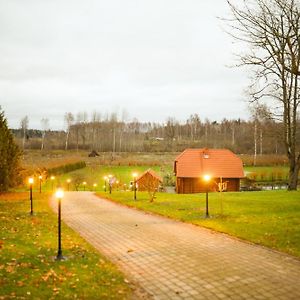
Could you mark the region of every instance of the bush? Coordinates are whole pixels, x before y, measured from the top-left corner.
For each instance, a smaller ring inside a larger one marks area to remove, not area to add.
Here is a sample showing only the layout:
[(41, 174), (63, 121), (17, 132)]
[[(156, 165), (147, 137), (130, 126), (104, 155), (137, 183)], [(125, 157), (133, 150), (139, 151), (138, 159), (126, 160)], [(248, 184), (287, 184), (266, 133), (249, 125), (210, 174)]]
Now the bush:
[(86, 163), (83, 161), (78, 161), (80, 162), (66, 164), (58, 167), (48, 169), (48, 174), (51, 175), (57, 175), (67, 173), (75, 170), (84, 168), (86, 167)]

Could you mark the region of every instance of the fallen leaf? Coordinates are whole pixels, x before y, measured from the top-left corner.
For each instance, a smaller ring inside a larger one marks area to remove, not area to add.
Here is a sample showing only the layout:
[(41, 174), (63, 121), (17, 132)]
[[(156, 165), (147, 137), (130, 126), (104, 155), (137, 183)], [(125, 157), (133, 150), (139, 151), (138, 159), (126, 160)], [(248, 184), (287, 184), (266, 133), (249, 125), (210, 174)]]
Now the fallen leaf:
[(17, 286), (21, 287), (24, 286), (24, 282), (22, 281), (18, 281), (17, 284)]

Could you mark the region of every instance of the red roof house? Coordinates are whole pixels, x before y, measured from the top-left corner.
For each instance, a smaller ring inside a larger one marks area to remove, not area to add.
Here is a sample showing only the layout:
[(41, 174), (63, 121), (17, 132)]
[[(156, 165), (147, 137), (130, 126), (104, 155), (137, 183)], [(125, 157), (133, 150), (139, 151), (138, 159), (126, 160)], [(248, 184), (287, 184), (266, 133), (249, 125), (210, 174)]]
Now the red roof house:
[[(174, 165), (174, 170), (176, 178), (176, 189), (177, 193), (194, 193), (203, 192), (207, 190), (216, 191), (222, 189), (222, 191), (239, 191), (240, 185), (240, 179), (244, 177), (243, 164), (239, 157), (229, 150), (225, 149), (212, 149), (205, 148), (201, 149), (187, 149), (180, 154), (175, 160)], [(211, 179), (207, 182), (203, 179), (205, 175), (208, 175)]]

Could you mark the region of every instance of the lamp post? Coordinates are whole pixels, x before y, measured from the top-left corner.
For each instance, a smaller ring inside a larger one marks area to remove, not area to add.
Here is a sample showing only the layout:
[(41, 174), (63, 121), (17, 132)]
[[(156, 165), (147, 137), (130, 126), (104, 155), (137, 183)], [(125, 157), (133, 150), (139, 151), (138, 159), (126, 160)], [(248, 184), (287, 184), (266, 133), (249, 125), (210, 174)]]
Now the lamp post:
[(208, 191), (209, 183), (211, 179), (211, 176), (206, 174), (203, 178), (206, 183), (206, 209), (205, 218), (209, 218), (210, 216), (209, 217), (208, 204)]
[(39, 191), (41, 194), (42, 188), (41, 190), (42, 182), (42, 177), (40, 174), (39, 179)]
[(55, 195), (58, 201), (58, 250), (56, 258), (56, 260), (63, 260), (65, 259), (62, 254), (61, 239), (61, 201), (64, 195), (64, 193), (62, 189), (58, 189)]
[(86, 184), (87, 184), (84, 180), (83, 184), (84, 190), (84, 192), (86, 188)]
[(33, 204), (32, 189), (34, 180), (31, 176), (28, 180), (30, 191), (30, 201), (31, 207), (30, 214), (33, 215)]
[(50, 178), (52, 183), (52, 192), (54, 188), (54, 184), (55, 176), (51, 176)]
[(109, 192), (111, 195), (112, 191), (112, 175), (108, 175), (109, 181), (108, 180), (109, 186)]
[(104, 176), (104, 189), (105, 193), (107, 189), (107, 181), (108, 177), (106, 176)]
[(93, 189), (95, 192), (97, 185), (95, 182), (93, 185)]
[(69, 191), (71, 179), (67, 179), (67, 191)]
[(136, 180), (138, 175), (137, 173), (133, 173), (132, 175), (134, 180), (133, 184), (134, 196), (134, 200), (138, 199), (137, 198), (136, 192), (137, 192)]

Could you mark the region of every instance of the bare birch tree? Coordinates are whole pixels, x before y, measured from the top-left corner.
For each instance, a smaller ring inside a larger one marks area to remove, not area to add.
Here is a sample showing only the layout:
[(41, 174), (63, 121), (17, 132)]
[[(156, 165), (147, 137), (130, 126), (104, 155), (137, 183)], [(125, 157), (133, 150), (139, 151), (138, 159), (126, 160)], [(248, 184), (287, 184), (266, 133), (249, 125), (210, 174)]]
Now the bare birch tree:
[(49, 119), (47, 118), (43, 118), (41, 119), (42, 133), (42, 137), (41, 150), (45, 149), (44, 148), (44, 145), (46, 133), (49, 129)]
[(66, 133), (65, 150), (69, 149), (68, 148), (68, 146), (70, 131), (71, 127), (74, 121), (74, 117), (72, 113), (71, 112), (67, 112), (67, 114), (66, 112), (64, 118), (66, 125)]
[(293, 190), (297, 189), (298, 177), (300, 162), (299, 140), (297, 139), (298, 123), (298, 108), (300, 97), (299, 85), (300, 67), (300, 7), (299, 0), (244, 0), (241, 8), (227, 1), (231, 10), (232, 15), (232, 19), (228, 20), (231, 27), (230, 34), (236, 39), (243, 42), (247, 45), (248, 52), (239, 56), (240, 62), (239, 66), (253, 66), (253, 81), (250, 88), (250, 92), (253, 102), (266, 104), (269, 108), (272, 114), (272, 118), (278, 120), (283, 123), (283, 130), (282, 134), (289, 163), (289, 189)]
[(25, 144), (27, 137), (28, 126), (29, 124), (29, 120), (28, 116), (24, 116), (26, 117), (22, 118), (20, 123), (23, 137), (22, 142), (23, 151), (25, 148)]

